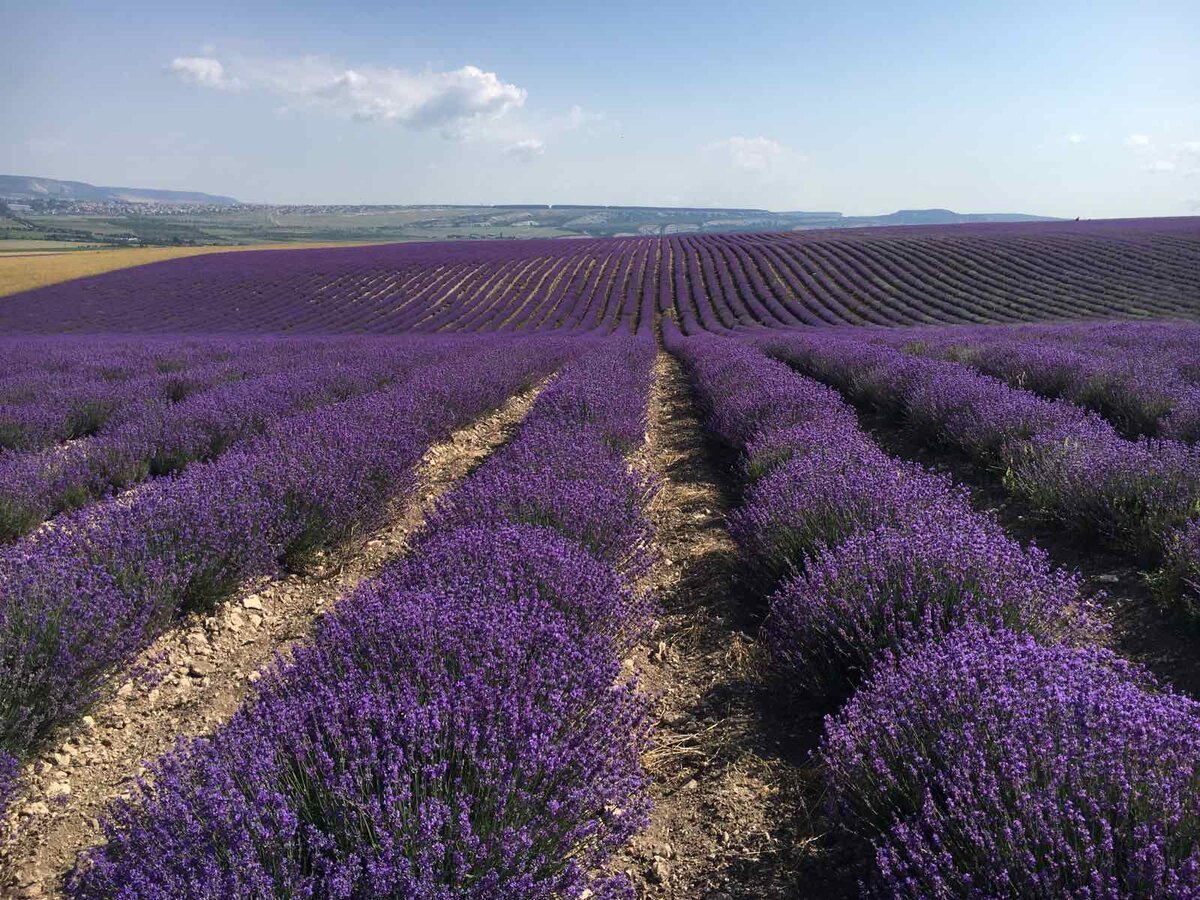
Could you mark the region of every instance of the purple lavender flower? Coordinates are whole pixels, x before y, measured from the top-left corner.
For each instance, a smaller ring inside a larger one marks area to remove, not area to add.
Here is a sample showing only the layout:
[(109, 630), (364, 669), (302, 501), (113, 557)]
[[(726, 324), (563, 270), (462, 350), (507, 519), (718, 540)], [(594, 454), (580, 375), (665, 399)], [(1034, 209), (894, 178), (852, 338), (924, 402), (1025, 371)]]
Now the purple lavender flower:
[(1185, 897), (1200, 894), (1200, 707), (1194, 701), (1159, 689), (1147, 675), (1102, 648), (1048, 645), (1005, 629), (990, 631), (976, 626), (881, 667), (827, 726), (821, 754), (832, 810), (843, 825), (875, 842), (879, 893), (890, 897), (1011, 896), (1046, 898)]

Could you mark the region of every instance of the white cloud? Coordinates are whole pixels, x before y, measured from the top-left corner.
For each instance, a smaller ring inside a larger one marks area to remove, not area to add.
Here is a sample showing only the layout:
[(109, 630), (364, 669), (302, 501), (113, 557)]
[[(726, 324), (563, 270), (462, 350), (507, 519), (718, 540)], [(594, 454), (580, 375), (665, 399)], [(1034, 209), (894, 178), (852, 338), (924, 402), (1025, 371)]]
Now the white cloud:
[(185, 81), (210, 88), (244, 87), (284, 98), (286, 105), (320, 109), (335, 115), (372, 122), (389, 122), (419, 129), (437, 129), (449, 137), (462, 138), (470, 125), (498, 118), (525, 104), (527, 91), (471, 64), (451, 71), (414, 71), (371, 65), (347, 69), (326, 58), (313, 56), (293, 59), (236, 59), (227, 65), (216, 59), (203, 57), (177, 58), (170, 68)]
[(776, 141), (762, 136), (750, 138), (738, 136), (708, 144), (704, 149), (708, 152), (726, 158), (729, 164), (737, 170), (759, 175), (771, 175), (787, 160), (801, 161), (787, 147)]
[(186, 82), (210, 88), (225, 89), (232, 89), (238, 86), (236, 80), (228, 78), (222, 63), (217, 59), (205, 57), (177, 57), (170, 63), (170, 69)]
[(1074, 145), (1081, 144), (1084, 140), (1083, 136), (1078, 133), (1071, 133), (1066, 136), (1067, 142)]
[(544, 153), (545, 147), (544, 142), (536, 138), (530, 138), (514, 142), (504, 147), (503, 152), (508, 155), (527, 161)]
[(602, 122), (605, 118), (604, 114), (600, 113), (594, 113), (586, 111), (579, 105), (573, 105), (565, 118), (565, 127), (569, 130), (578, 130), (582, 128)]
[(1127, 147), (1136, 149), (1141, 148), (1146, 148), (1150, 146), (1151, 140), (1149, 136), (1135, 133), (1126, 137), (1123, 144)]
[(1143, 166), (1141, 171), (1154, 174), (1167, 174), (1177, 172), (1186, 177), (1192, 177), (1200, 174), (1200, 141), (1188, 141), (1171, 144), (1168, 148), (1165, 155)]

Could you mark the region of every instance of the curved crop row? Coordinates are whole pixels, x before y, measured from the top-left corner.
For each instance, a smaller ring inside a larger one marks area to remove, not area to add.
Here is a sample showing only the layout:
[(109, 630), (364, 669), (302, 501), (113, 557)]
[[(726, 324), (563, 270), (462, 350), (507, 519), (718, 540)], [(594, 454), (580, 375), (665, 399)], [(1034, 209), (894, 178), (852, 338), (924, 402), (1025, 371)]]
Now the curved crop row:
[(499, 332), (554, 329), (606, 333), (651, 333), (657, 314), (675, 318), (684, 333), (831, 324), (880, 326), (1011, 322), (1111, 317), (1200, 317), (1200, 228), (1193, 219), (1108, 223), (1036, 223), (1008, 226), (962, 226), (550, 241), (546, 240), (443, 243), (205, 255), (122, 270), (6, 298), (0, 306), (0, 332), (88, 331), (153, 333), (280, 332), (308, 333)]
[(1085, 643), (1095, 627), (1073, 576), (1051, 570), (1043, 553), (1017, 546), (990, 518), (972, 512), (963, 495), (939, 477), (888, 458), (856, 427), (852, 413), (822, 386), (797, 376), (752, 348), (717, 338), (681, 339), (668, 331), (671, 348), (685, 359), (714, 432), (738, 449), (748, 486), (733, 528), (751, 561), (784, 578), (770, 598), (767, 641), (788, 685), (830, 705), (851, 694), (841, 711), (827, 720), (819, 756), (832, 818), (875, 847), (874, 886), (881, 895), (910, 898), (970, 896), (1179, 898), (1200, 891), (1200, 704), (1165, 691), (1141, 670)]
[[(1169, 557), (1174, 568), (1189, 551), (1179, 532), (1200, 514), (1200, 447), (1173, 441), (1152, 439), (1126, 440), (1098, 416), (1070, 403), (1045, 399), (953, 362), (907, 356), (892, 348), (840, 336), (791, 333), (761, 342), (770, 352), (865, 402), (903, 420), (922, 439), (952, 446), (1001, 474), (1007, 490), (1026, 499), (1034, 510), (1072, 530), (1096, 537), (1137, 560), (1157, 564)], [(1184, 604), (1194, 608), (1198, 598), (1185, 594)], [(1170, 585), (1186, 586), (1180, 579), (1166, 579)]]
[(23, 757), (54, 725), (72, 717), (93, 701), (107, 676), (127, 662), (177, 614), (203, 608), (234, 590), (244, 580), (302, 562), (314, 549), (370, 525), (386, 512), (388, 499), (407, 488), (415, 464), (431, 442), (506, 399), (555, 368), (570, 351), (567, 342), (510, 341), (483, 345), (472, 342), (439, 347), (439, 361), (415, 368), (388, 390), (278, 421), (261, 437), (211, 462), (192, 466), (180, 475), (156, 480), (127, 501), (118, 497), (80, 510), (0, 551), (0, 754)]
[(584, 353), (540, 396), (514, 438), (441, 503), (409, 556), (338, 604), (288, 662), (278, 664), (235, 718), (211, 738), (190, 741), (154, 765), (152, 779), (132, 802), (117, 804), (106, 821), (107, 844), (93, 851), (70, 887), (73, 897), (403, 896), (428, 898), (565, 897), (624, 894), (622, 881), (600, 875), (607, 857), (645, 824), (648, 805), (639, 758), (648, 729), (647, 703), (621, 671), (620, 659), (647, 624), (650, 608), (628, 581), (641, 567), (650, 533), (642, 513), (651, 486), (630, 472), (621, 451), (642, 440), (654, 349), (648, 341), (613, 342)]

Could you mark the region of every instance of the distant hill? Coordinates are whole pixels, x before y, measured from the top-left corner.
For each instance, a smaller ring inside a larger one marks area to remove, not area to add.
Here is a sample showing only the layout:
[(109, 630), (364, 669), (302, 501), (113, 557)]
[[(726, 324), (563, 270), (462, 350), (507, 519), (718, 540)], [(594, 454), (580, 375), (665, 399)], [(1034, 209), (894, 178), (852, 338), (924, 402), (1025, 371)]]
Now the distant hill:
[(855, 217), (841, 217), (841, 223), (859, 225), (935, 225), (969, 223), (1048, 221), (1048, 217), (1024, 214), (1006, 213), (958, 213), (945, 208), (900, 210), (890, 214)]
[(62, 200), (105, 202), (227, 205), (238, 205), (236, 198), (189, 191), (177, 191), (142, 188), (96, 186), (87, 183), (25, 176), (0, 175), (0, 197), (15, 200), (57, 199)]
[(173, 245), (245, 244), (267, 242), (378, 242), (560, 237), (666, 236), (677, 234), (785, 232), (889, 226), (921, 226), (1052, 221), (1046, 217), (1015, 213), (960, 213), (947, 209), (904, 209), (880, 215), (848, 215), (835, 211), (772, 210), (753, 208), (614, 206), (587, 204), (407, 205), (385, 204), (344, 204), (326, 205), (242, 203), (233, 198), (196, 192), (96, 186), (87, 183), (43, 178), (0, 175), (0, 242), (9, 239), (41, 239), (118, 244)]

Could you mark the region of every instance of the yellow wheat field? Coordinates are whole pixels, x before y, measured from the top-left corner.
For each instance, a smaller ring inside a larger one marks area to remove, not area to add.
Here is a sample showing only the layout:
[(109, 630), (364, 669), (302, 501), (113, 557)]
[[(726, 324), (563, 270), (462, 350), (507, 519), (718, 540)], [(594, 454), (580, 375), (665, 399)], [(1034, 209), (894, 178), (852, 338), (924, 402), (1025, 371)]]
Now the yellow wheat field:
[(298, 249), (355, 245), (345, 243), (263, 244), (240, 246), (158, 247), (77, 250), (60, 252), (0, 255), (0, 297), (47, 285), (162, 260), (212, 253), (268, 249)]

